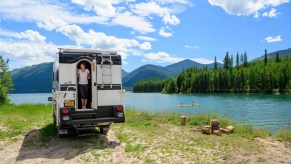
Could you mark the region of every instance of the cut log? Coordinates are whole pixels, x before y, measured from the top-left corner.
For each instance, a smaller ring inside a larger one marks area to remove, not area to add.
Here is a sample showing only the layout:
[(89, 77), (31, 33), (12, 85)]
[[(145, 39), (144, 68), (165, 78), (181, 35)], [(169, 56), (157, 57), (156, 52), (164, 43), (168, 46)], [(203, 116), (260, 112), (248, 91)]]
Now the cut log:
[(180, 119), (180, 125), (184, 126), (186, 123), (186, 116), (181, 116)]
[(218, 127), (219, 125), (219, 120), (210, 120), (210, 123), (211, 127)]
[(213, 133), (218, 136), (221, 136), (222, 132), (219, 130), (214, 130)]
[(228, 133), (233, 133), (234, 131), (234, 127), (232, 126), (227, 126), (226, 129), (230, 132)]
[(205, 134), (209, 134), (207, 135), (211, 134), (212, 131), (211, 126), (204, 126), (202, 129), (202, 133)]

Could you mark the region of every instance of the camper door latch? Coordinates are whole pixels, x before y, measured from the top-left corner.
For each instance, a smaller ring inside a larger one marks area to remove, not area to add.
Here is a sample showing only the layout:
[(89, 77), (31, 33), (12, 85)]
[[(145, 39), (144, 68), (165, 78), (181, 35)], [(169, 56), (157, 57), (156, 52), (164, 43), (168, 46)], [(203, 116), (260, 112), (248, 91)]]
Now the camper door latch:
[(94, 84), (95, 87), (97, 85), (95, 81)]

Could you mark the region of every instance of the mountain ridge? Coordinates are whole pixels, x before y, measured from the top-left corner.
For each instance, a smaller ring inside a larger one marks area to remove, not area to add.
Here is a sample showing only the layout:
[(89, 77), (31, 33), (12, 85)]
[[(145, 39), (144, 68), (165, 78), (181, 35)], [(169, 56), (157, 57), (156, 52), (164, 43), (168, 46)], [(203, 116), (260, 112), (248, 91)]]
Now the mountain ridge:
[[(12, 79), (14, 84), (13, 88), (15, 89), (12, 93), (47, 93), (51, 92), (52, 84), (52, 68), (53, 62), (49, 63), (43, 63), (36, 65), (31, 66), (27, 66), (23, 68), (16, 69), (11, 72)], [(131, 72), (127, 72), (122, 69), (122, 79), (124, 87), (129, 88), (133, 86), (133, 84), (140, 80), (156, 78), (165, 79), (170, 77), (174, 77), (187, 68), (192, 67), (203, 68), (205, 65), (209, 68), (213, 68), (214, 64), (203, 64), (193, 61), (189, 59), (185, 59), (185, 60), (175, 63), (169, 65), (164, 67), (156, 65), (151, 64), (147, 64), (137, 68)], [(288, 49), (276, 51), (268, 54), (268, 59), (275, 59), (277, 53), (279, 53), (280, 59), (288, 56), (291, 57), (291, 48)], [(252, 60), (253, 61), (260, 61), (264, 59), (264, 55)], [(222, 66), (224, 64), (218, 63), (218, 66)]]
[[(51, 92), (52, 84), (52, 75), (53, 62), (43, 63), (36, 65), (28, 66), (11, 71), (11, 74), (14, 85), (14, 89), (13, 93), (47, 93)], [(123, 86), (128, 88), (133, 86), (137, 81), (146, 79), (157, 78), (164, 79), (175, 76), (185, 69), (189, 68), (194, 66), (201, 69), (204, 65), (193, 61), (188, 59), (163, 67), (158, 65), (148, 64), (141, 66), (129, 73), (122, 69), (122, 76)]]

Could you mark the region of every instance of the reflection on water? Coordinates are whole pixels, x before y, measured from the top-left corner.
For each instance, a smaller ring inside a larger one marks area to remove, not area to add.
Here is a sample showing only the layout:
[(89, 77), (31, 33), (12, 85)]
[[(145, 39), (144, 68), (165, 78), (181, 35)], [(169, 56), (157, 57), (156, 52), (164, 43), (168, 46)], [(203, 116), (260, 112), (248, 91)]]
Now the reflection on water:
[[(226, 116), (238, 122), (252, 123), (256, 126), (266, 128), (272, 131), (276, 131), (283, 126), (291, 127), (291, 95), (275, 95), (253, 94), (202, 94), (180, 95), (173, 95), (154, 93), (135, 93), (127, 92), (124, 101), (125, 107), (131, 107), (137, 110), (141, 110), (153, 112), (180, 112), (187, 115), (206, 111), (215, 112), (222, 116)], [(8, 97), (16, 104), (29, 103), (48, 103), (47, 98), (52, 95), (49, 93), (43, 93), (39, 94), (13, 94)], [(201, 104), (201, 106), (185, 108), (181, 108), (176, 105), (182, 104), (191, 104), (191, 102)]]

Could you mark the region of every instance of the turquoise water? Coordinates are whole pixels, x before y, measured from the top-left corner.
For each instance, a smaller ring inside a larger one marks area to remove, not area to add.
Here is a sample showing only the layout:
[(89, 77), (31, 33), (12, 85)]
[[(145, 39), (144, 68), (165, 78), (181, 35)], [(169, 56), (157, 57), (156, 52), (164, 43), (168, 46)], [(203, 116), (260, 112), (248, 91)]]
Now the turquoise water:
[[(283, 127), (287, 126), (291, 129), (291, 95), (275, 95), (253, 94), (202, 94), (180, 95), (171, 95), (155, 93), (137, 93), (127, 92), (124, 101), (125, 107), (131, 107), (140, 110), (154, 112), (180, 112), (185, 115), (198, 113), (207, 111), (211, 112), (215, 112), (222, 116), (226, 116), (238, 122), (252, 123), (255, 126), (265, 128), (271, 131), (276, 131)], [(41, 94), (15, 94), (9, 95), (9, 97), (13, 103), (17, 104), (28, 103), (49, 103), (46, 98), (52, 95), (49, 93), (43, 93)], [(186, 108), (181, 108), (177, 106), (181, 103), (186, 104), (191, 104), (192, 102), (201, 104), (201, 106)]]

